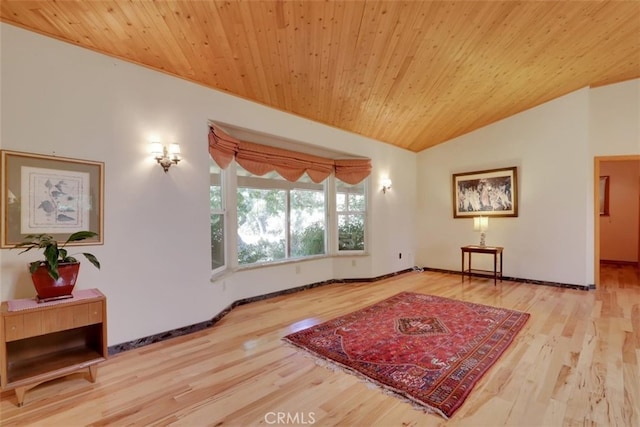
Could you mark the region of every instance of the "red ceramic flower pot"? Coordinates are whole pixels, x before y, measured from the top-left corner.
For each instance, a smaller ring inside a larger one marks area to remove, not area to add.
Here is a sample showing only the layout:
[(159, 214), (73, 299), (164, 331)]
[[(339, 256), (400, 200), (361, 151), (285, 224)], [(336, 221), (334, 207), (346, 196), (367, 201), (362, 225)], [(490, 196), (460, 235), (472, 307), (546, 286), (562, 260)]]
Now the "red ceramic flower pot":
[(39, 299), (53, 299), (71, 295), (75, 285), (79, 270), (80, 262), (70, 263), (59, 264), (58, 269), (59, 273), (59, 277), (56, 281), (48, 274), (48, 270), (44, 264), (39, 267), (32, 275), (32, 279)]

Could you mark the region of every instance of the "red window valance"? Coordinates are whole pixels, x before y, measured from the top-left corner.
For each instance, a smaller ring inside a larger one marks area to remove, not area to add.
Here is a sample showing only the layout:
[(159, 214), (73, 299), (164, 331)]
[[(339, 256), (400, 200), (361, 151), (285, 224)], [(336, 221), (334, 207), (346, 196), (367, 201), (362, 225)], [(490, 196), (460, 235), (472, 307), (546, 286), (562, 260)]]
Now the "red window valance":
[(209, 152), (216, 163), (223, 169), (227, 167), (234, 158), (246, 170), (256, 175), (260, 176), (272, 171), (276, 171), (284, 178), (289, 181), (296, 181), (305, 173), (316, 183), (322, 182), (333, 172), (338, 179), (350, 184), (357, 184), (367, 177), (371, 171), (371, 159), (342, 159), (336, 160), (249, 142), (241, 141), (227, 134), (217, 126), (210, 124), (209, 141)]

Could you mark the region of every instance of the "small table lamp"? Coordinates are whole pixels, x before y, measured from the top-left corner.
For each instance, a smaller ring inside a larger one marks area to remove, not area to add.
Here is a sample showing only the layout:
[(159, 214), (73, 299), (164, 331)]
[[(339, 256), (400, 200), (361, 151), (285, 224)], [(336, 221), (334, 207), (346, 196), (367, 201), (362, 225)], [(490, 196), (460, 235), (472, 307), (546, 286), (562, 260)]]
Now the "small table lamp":
[(479, 217), (474, 217), (474, 231), (479, 231), (481, 232), (480, 237), (480, 246), (482, 247), (486, 246), (485, 241), (486, 235), (486, 231), (488, 228), (488, 217), (485, 217), (481, 216)]

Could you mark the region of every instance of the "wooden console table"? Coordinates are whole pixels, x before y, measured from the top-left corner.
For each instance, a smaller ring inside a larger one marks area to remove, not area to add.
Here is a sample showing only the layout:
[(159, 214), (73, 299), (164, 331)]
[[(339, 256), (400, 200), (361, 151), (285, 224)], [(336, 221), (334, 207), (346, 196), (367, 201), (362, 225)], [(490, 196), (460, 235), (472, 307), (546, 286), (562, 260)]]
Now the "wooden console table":
[[(461, 247), (462, 265), (461, 273), (463, 283), (466, 272), (468, 275), (470, 281), (473, 273), (474, 274), (493, 276), (494, 280), (494, 286), (496, 285), (498, 276), (502, 282), (503, 260), (503, 247), (469, 245)], [(492, 254), (494, 259), (493, 267), (493, 271), (486, 270), (472, 269), (471, 265), (472, 253), (488, 254)], [(468, 266), (465, 270), (465, 254), (468, 253)], [(499, 255), (499, 270), (497, 260)]]
[(97, 375), (97, 364), (107, 359), (107, 335), (106, 298), (97, 288), (73, 292), (74, 298), (39, 304), (34, 300), (16, 300), (3, 302), (0, 306), (0, 385), (2, 390), (15, 390), (18, 406), (22, 406), (26, 391), (46, 381), (65, 376), (84, 369), (88, 369), (90, 382), (95, 382)]

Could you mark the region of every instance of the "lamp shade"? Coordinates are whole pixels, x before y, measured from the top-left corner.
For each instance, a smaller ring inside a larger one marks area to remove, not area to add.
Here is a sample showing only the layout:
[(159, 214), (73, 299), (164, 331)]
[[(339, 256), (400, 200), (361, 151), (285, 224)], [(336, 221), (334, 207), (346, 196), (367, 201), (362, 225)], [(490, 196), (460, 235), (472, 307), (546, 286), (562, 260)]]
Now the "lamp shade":
[(481, 216), (479, 217), (474, 217), (474, 231), (486, 231), (488, 228), (488, 217), (485, 217)]
[(162, 157), (163, 153), (163, 147), (161, 143), (159, 142), (155, 142), (155, 141), (150, 143), (150, 145), (149, 149), (151, 154), (156, 158)]
[(169, 153), (173, 156), (178, 156), (181, 154), (180, 145), (177, 143), (171, 143), (169, 146)]

